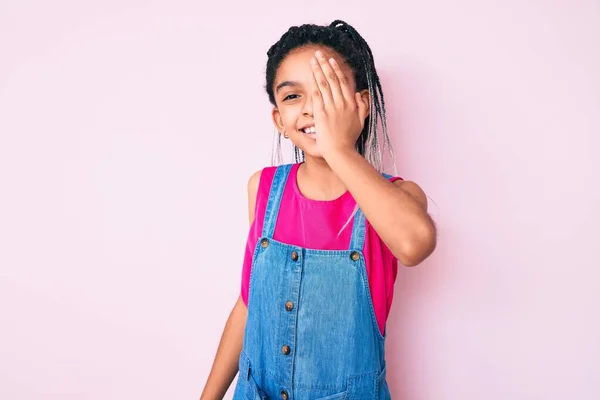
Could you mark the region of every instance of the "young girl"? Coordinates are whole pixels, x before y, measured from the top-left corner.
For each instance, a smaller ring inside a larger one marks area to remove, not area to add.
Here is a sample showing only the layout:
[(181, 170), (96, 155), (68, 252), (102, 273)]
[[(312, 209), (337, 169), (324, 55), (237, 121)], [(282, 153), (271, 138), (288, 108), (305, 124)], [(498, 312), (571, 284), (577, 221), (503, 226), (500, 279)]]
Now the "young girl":
[(239, 371), (233, 399), (281, 399), (285, 400), (344, 399), (390, 399), (386, 380), (385, 325), (392, 301), (398, 260), (407, 267), (417, 265), (433, 252), (436, 242), (435, 227), (428, 214), (426, 196), (417, 184), (382, 173), (382, 149), (388, 145), (383, 94), (370, 48), (354, 28), (340, 20), (326, 26), (306, 25), (290, 28), (268, 51), (266, 89), (273, 107), (272, 117), (277, 130), (295, 146), (296, 163), (262, 169), (253, 175), (248, 184), (250, 227), (244, 262), (241, 294), (227, 322), (212, 369), (201, 399), (222, 399)]

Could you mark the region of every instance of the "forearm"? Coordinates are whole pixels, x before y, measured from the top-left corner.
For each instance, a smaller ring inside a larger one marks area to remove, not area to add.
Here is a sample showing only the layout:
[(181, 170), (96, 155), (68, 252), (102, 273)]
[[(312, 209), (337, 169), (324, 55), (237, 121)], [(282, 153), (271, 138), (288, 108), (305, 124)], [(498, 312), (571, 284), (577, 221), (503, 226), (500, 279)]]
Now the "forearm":
[(225, 395), (238, 371), (238, 366), (239, 358), (242, 347), (247, 314), (247, 310), (245, 305), (240, 298), (239, 298), (231, 313), (225, 326), (212, 368), (201, 396), (199, 400), (221, 400)]
[(367, 219), (387, 246), (397, 258), (406, 265), (417, 265), (430, 254), (435, 246), (435, 227), (425, 207), (407, 191), (386, 179), (356, 151), (348, 150), (335, 152), (327, 157), (328, 164), (343, 182), (355, 199)]

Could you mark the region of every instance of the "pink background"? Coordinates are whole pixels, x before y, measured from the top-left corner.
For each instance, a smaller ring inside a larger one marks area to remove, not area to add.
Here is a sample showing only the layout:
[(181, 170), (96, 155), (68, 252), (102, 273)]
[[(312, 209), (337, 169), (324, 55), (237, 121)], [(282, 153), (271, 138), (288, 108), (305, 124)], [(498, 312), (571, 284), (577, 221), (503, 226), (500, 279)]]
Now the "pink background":
[(247, 232), (246, 183), (250, 174), (270, 162), (273, 133), (263, 75), (266, 51), (291, 24), (345, 19), (359, 30), (372, 46), (385, 89), (390, 129), (397, 150), (399, 174), (421, 184), (431, 198), (431, 211), (440, 229), (438, 250), (423, 266), (400, 270), (388, 341), (389, 381), (396, 400), (599, 399), (600, 276), (597, 252), (599, 222), (600, 52), (600, 6), (598, 1), (379, 1), (227, 2), (114, 0), (99, 2), (2, 0), (0, 8), (0, 399), (197, 399), (204, 385), (226, 318), (238, 294), (244, 243)]

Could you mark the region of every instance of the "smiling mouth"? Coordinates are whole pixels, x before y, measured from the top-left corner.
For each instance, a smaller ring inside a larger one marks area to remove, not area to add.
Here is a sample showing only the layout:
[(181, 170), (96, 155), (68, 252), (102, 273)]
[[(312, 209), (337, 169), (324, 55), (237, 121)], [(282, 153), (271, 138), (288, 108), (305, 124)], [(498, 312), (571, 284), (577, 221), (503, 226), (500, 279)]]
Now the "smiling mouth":
[(303, 132), (306, 134), (310, 134), (314, 135), (316, 133), (315, 128), (313, 125), (312, 127), (308, 127), (301, 130)]

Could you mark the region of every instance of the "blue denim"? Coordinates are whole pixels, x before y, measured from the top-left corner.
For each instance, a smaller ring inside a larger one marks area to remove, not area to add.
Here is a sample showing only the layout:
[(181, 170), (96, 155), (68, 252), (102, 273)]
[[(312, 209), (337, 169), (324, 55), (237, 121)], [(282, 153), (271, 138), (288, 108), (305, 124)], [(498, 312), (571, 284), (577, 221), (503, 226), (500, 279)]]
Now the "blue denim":
[(377, 400), (391, 399), (386, 380), (385, 339), (378, 327), (372, 303), (362, 251), (365, 237), (365, 218), (360, 210), (355, 214), (349, 249), (332, 251), (309, 249), (278, 242), (273, 237), (281, 200), (291, 165), (284, 165), (277, 168), (268, 199), (262, 235), (255, 247), (249, 287), (248, 312), (242, 350), (239, 360), (239, 375), (233, 398), (251, 400), (278, 399), (288, 400), (345, 399)]

